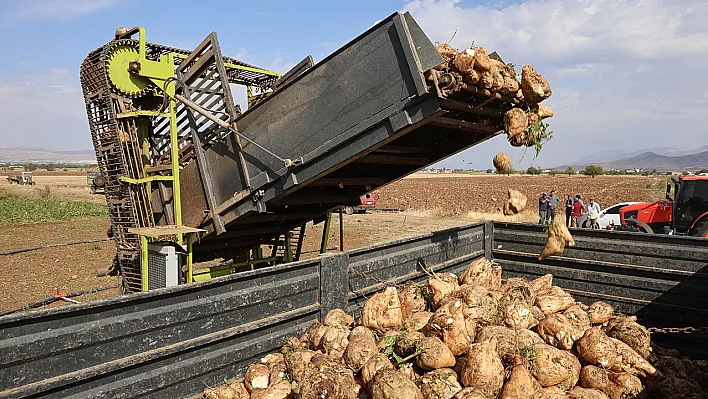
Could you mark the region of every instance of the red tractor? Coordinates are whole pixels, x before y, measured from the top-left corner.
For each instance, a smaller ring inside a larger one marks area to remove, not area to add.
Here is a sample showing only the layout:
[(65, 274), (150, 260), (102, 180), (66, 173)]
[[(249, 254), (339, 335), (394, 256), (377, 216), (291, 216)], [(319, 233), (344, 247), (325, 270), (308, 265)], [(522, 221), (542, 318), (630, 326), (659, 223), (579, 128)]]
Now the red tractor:
[[(687, 177), (679, 176), (679, 179), (672, 177), (672, 183), (667, 183), (666, 199), (650, 203), (641, 203), (624, 207), (620, 211), (620, 218), (622, 225), (622, 230), (639, 231), (650, 233), (659, 233), (708, 237), (708, 176), (693, 176)], [(674, 198), (670, 197), (673, 186)]]

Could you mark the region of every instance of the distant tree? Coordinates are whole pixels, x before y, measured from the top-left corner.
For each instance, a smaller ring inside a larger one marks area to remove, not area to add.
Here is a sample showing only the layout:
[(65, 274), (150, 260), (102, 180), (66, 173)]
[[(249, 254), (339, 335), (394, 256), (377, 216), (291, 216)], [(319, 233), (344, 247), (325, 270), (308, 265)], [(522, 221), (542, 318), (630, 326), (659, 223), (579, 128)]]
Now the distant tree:
[(658, 173), (657, 169), (653, 169), (651, 172), (653, 176), (654, 175)]
[(46, 170), (49, 171), (54, 171), (55, 169), (55, 165), (51, 164), (47, 164), (46, 166)]
[(491, 169), (487, 169), (486, 172), (488, 174), (489, 174), (493, 173), (493, 169), (489, 168)]
[(603, 168), (597, 165), (587, 165), (584, 170), (583, 173), (588, 176), (590, 176), (593, 178), (598, 175), (602, 175), (604, 172)]
[(649, 176), (653, 173), (651, 171), (645, 170), (647, 171), (642, 171), (641, 174), (643, 176)]
[(530, 166), (526, 171), (526, 173), (532, 176), (541, 174), (541, 170), (533, 166)]
[[(510, 170), (502, 171), (497, 170), (493, 171), (494, 174), (495, 173), (501, 175), (508, 175), (515, 174), (517, 171), (513, 168), (508, 169)], [(492, 172), (489, 172), (489, 173), (493, 173)], [(492, 170), (490, 169), (489, 169), (490, 171)]]
[(551, 176), (555, 176), (561, 172), (559, 171), (558, 170), (554, 168), (555, 169), (551, 169), (548, 174)]
[(33, 171), (37, 170), (37, 165), (31, 163), (24, 166), (25, 171)]
[(577, 173), (576, 172), (571, 166), (568, 166), (565, 171), (565, 173), (569, 176), (570, 176)]
[(697, 173), (701, 174), (705, 174), (704, 173), (708, 174), (708, 169), (702, 169)]

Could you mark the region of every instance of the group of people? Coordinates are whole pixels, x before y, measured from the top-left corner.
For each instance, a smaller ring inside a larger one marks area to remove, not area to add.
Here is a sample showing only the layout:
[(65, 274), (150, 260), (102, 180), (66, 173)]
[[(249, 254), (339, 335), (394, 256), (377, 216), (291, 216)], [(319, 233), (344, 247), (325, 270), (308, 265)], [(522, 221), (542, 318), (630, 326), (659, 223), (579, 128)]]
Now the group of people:
[[(584, 213), (588, 213), (588, 222), (587, 226), (591, 228), (599, 228), (597, 221), (600, 215), (601, 211), (600, 205), (596, 202), (594, 197), (591, 196), (587, 205), (583, 203), (580, 193), (574, 196), (568, 195), (565, 202), (566, 218), (566, 223), (568, 227), (581, 227), (579, 224), (579, 218)], [(544, 191), (539, 199), (539, 224), (544, 224), (548, 222), (554, 222), (556, 217), (557, 210), (560, 200), (555, 194), (555, 190), (551, 190), (550, 195)]]

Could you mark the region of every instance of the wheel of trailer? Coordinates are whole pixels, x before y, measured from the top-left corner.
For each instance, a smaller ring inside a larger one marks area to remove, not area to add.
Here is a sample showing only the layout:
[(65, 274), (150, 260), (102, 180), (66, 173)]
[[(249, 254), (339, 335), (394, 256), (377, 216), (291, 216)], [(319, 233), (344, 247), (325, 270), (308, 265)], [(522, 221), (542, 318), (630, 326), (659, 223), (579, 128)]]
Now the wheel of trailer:
[(638, 220), (630, 219), (625, 219), (625, 222), (629, 225), (636, 227), (640, 232), (652, 234), (654, 233), (653, 229), (650, 226), (643, 222)]
[(708, 221), (704, 221), (695, 226), (691, 233), (691, 236), (708, 238)]
[(354, 208), (351, 206), (345, 206), (344, 211), (347, 215), (351, 215), (354, 214)]

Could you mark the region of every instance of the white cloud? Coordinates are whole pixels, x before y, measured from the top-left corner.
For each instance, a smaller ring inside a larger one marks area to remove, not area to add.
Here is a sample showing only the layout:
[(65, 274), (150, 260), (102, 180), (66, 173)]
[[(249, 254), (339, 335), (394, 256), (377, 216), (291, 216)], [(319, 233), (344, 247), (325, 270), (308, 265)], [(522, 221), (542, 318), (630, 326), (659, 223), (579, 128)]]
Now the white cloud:
[[(462, 48), (474, 44), (498, 51), (505, 61), (517, 64), (531, 64), (549, 78), (554, 94), (546, 103), (557, 111), (550, 122), (555, 133), (553, 140), (546, 144), (536, 164), (551, 166), (573, 161), (587, 154), (610, 148), (640, 149), (661, 146), (696, 148), (705, 143), (704, 132), (708, 122), (708, 104), (704, 101), (708, 86), (703, 67), (708, 61), (708, 28), (703, 22), (708, 19), (708, 2), (700, 0), (667, 1), (653, 0), (550, 0), (468, 7), (457, 1), (414, 0), (405, 5), (432, 41), (446, 41), (457, 31), (451, 45)], [(486, 168), (491, 161), (490, 150), (518, 153), (498, 138), (461, 154), (460, 159), (476, 159), (472, 167)], [(527, 155), (524, 164), (530, 164), (532, 156)]]
[(592, 75), (596, 75), (612, 69), (613, 65), (594, 63), (580, 63), (568, 67), (560, 68), (556, 70), (554, 75), (559, 78), (572, 77), (579, 77)]
[[(708, 30), (686, 24), (702, 24), (701, 19), (708, 17), (708, 4), (700, 0), (690, 1), (628, 0), (620, 2), (612, 0), (553, 0), (543, 1), (533, 0), (496, 9), (482, 6), (464, 8), (458, 1), (415, 0), (406, 4), (405, 10), (410, 11), (429, 35), (439, 40), (448, 40), (457, 29), (457, 34), (451, 44), (461, 47), (469, 46), (473, 41), (477, 44), (518, 54), (531, 62), (544, 61), (561, 62), (571, 60), (580, 63), (602, 60), (620, 61), (641, 59), (658, 60), (671, 56), (690, 55), (708, 51)], [(687, 8), (688, 3), (694, 6)]]
[(6, 22), (18, 22), (30, 20), (49, 20), (47, 19), (67, 21), (81, 16), (86, 15), (111, 7), (116, 4), (119, 0), (26, 0), (24, 1), (19, 1), (7, 7), (2, 18)]
[(294, 67), (296, 63), (291, 61), (285, 60), (281, 54), (277, 54), (275, 58), (267, 65), (266, 69), (272, 71), (282, 74), (284, 74)]
[(90, 148), (91, 142), (81, 90), (79, 85), (68, 71), (63, 69), (53, 69), (34, 74), (0, 79), (0, 120), (4, 121), (0, 129), (0, 142), (7, 146), (35, 146), (60, 150), (82, 149)]

